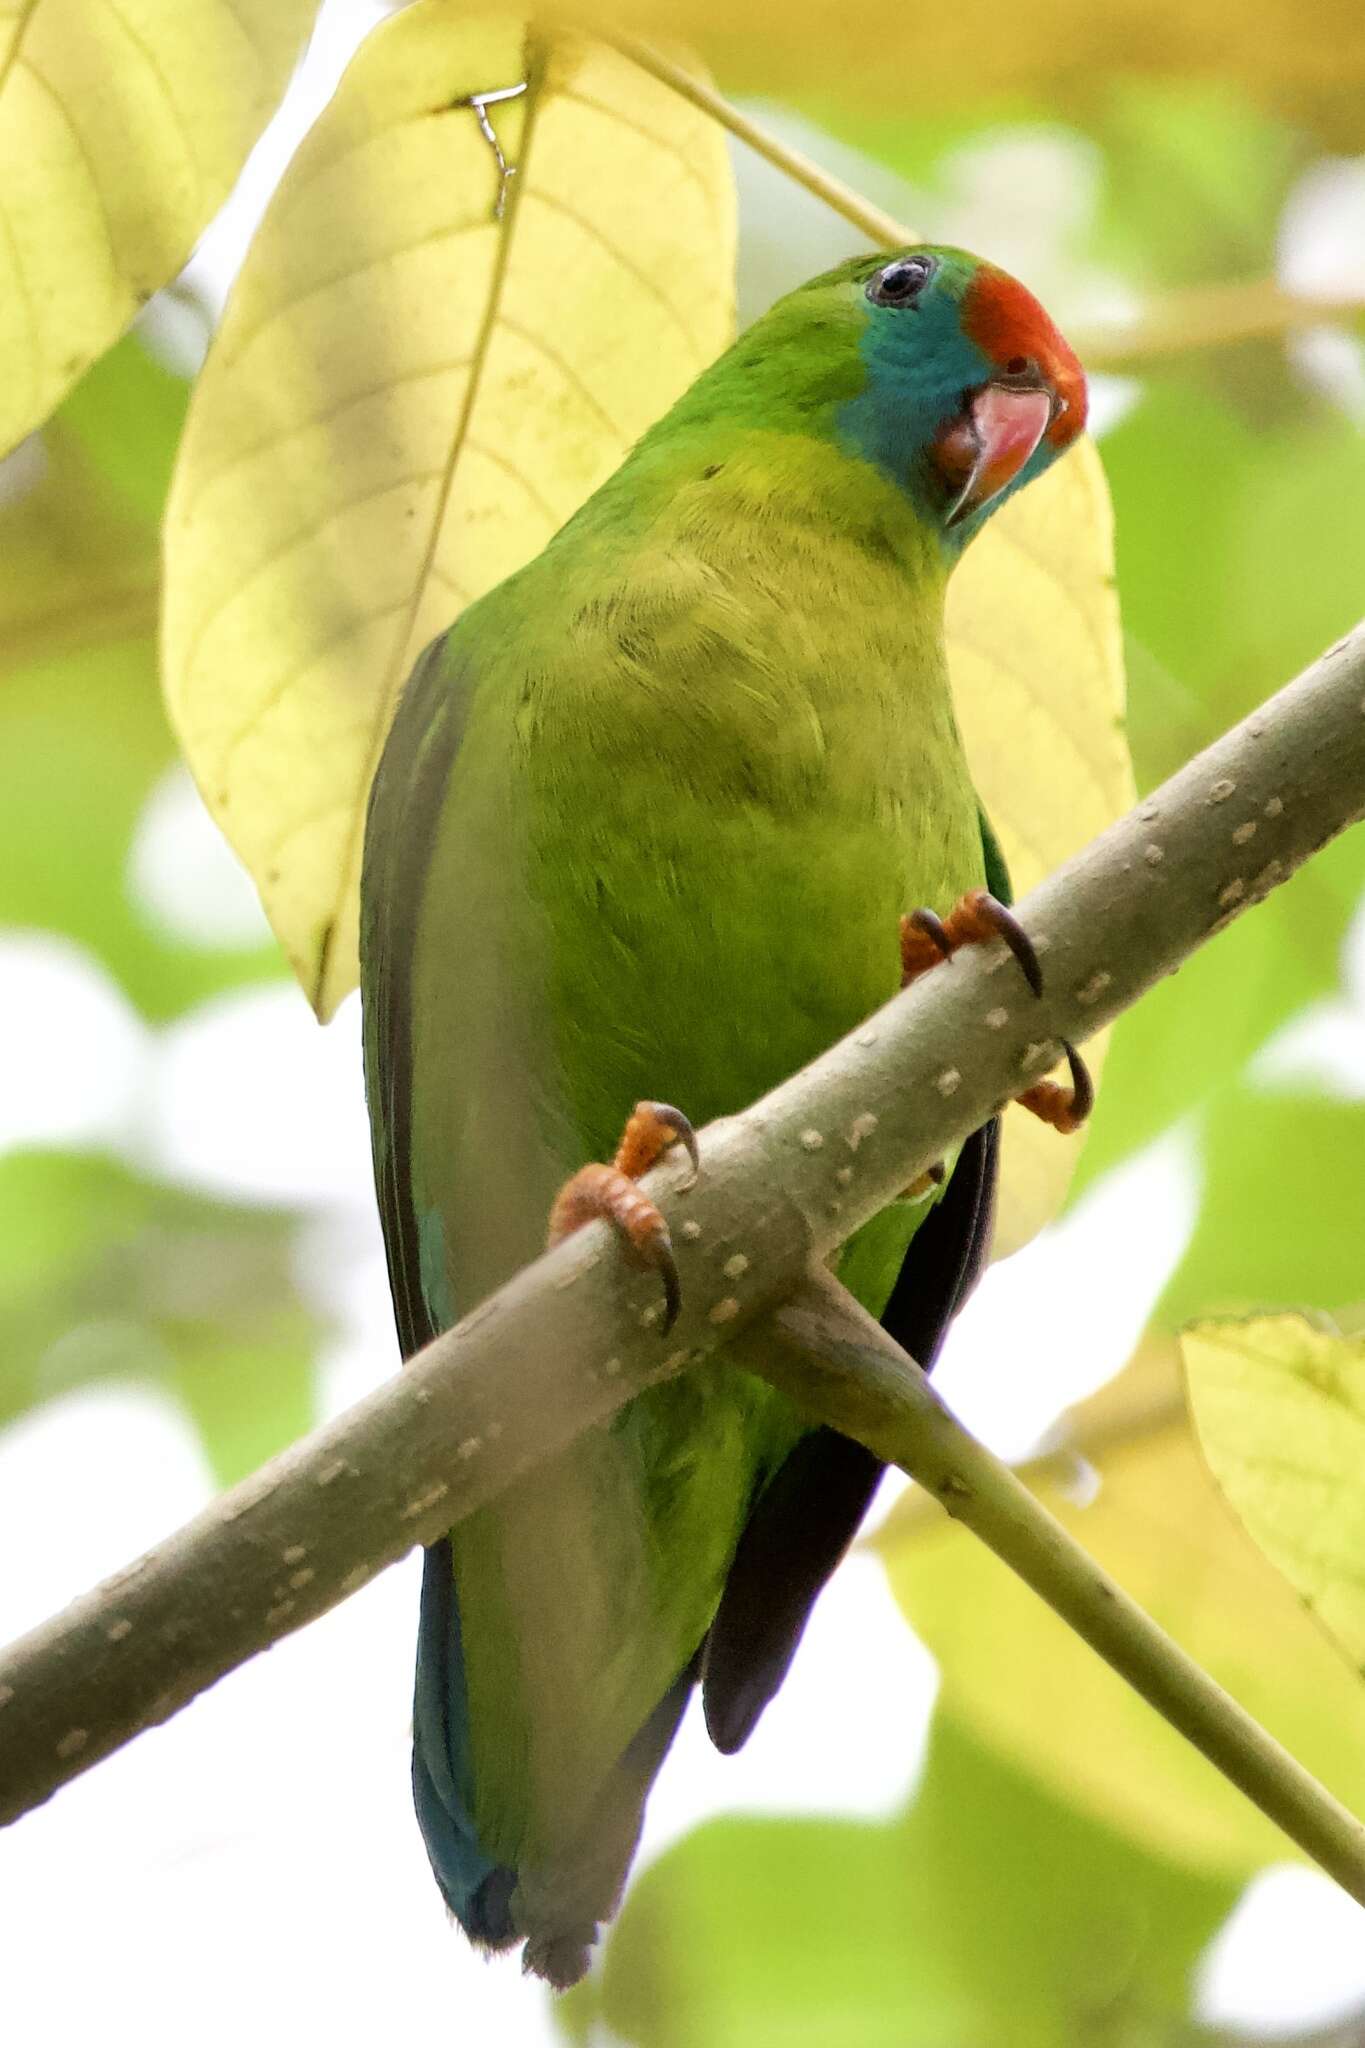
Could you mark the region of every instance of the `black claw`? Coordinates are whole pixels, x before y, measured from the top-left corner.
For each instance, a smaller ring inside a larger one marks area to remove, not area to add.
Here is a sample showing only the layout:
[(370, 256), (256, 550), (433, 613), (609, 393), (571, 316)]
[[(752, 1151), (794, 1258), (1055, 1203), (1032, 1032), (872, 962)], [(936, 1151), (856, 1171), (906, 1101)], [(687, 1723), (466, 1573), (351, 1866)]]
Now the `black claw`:
[(992, 896), (988, 900), (990, 918), (1001, 938), (1015, 957), (1033, 994), (1039, 998), (1043, 992), (1043, 975), (1036, 951), (1030, 938), (1011, 910)]
[(1070, 1041), (1061, 1040), (1068, 1064), (1073, 1097), (1072, 1114), (1078, 1126), (1087, 1120), (1094, 1106), (1095, 1094), (1093, 1079), (1082, 1057)]
[(674, 1133), (674, 1142), (682, 1145), (687, 1152), (692, 1166), (692, 1179), (686, 1186), (692, 1186), (700, 1174), (700, 1159), (698, 1139), (694, 1128), (689, 1119), (673, 1105), (661, 1102), (652, 1102), (648, 1106), (652, 1113)]
[(665, 1336), (676, 1322), (681, 1306), (681, 1289), (679, 1276), (670, 1238), (666, 1232), (654, 1240), (654, 1256), (663, 1282), (665, 1307), (660, 1333)]
[(909, 921), (911, 926), (927, 936), (945, 960), (951, 958), (953, 949), (942, 920), (930, 909), (922, 907), (910, 913)]

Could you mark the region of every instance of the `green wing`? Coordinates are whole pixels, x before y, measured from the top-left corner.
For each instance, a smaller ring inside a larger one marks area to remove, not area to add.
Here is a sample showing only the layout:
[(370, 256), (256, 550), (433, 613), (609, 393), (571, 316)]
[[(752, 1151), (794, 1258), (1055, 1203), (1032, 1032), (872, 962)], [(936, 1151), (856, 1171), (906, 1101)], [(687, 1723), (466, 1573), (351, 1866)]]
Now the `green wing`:
[[(708, 1732), (727, 1754), (741, 1747), (784, 1680), (819, 1594), (857, 1532), (886, 1468), (871, 1451), (829, 1428), (803, 1435), (760, 1498), (744, 1530), (703, 1655), (702, 1680)], [(878, 1272), (892, 1211), (872, 1220), (856, 1265), (857, 1241), (840, 1267), (840, 1277), (862, 1298), (874, 1287), (882, 1324), (926, 1372), (932, 1369), (953, 1319), (970, 1295), (988, 1260), (993, 1227), (998, 1155), (998, 1120), (993, 1119), (962, 1146), (944, 1194), (910, 1237), (888, 1295)], [(980, 819), (986, 885), (1001, 902), (1012, 901), (1009, 876), (998, 841), (983, 810)]]

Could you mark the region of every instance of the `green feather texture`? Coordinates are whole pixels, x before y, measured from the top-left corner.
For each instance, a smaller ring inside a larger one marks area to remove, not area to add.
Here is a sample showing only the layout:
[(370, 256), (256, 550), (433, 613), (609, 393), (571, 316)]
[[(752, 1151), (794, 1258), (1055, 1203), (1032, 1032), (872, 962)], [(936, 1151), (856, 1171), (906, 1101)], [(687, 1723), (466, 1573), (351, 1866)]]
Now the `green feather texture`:
[[(362, 892), (362, 991), (376, 1173), (402, 1344), (409, 1353), (540, 1253), (555, 1191), (585, 1161), (610, 1158), (637, 1098), (673, 1101), (698, 1125), (744, 1107), (849, 1030), (899, 986), (898, 918), (921, 903), (945, 914), (965, 889), (1003, 879), (956, 730), (943, 645), (943, 593), (954, 559), (999, 499), (1042, 469), (1083, 424), (1073, 357), (1021, 286), (954, 250), (852, 262), (786, 298), (713, 365), (534, 561), (468, 609), (413, 672), (374, 784)], [(647, 1793), (696, 1672), (747, 1522), (804, 1429), (780, 1395), (720, 1359), (635, 1400), (614, 1421), (462, 1523), (430, 1556), (423, 1622), (417, 1724), (418, 1805), (440, 1888), (471, 1935), (494, 1946), (525, 1940), (527, 1966), (571, 1982), (620, 1895)], [(964, 514), (944, 451), (970, 442), (973, 394), (1023, 380), (1073, 411)], [(858, 1234), (843, 1270), (866, 1306), (882, 1314), (931, 1202), (904, 1200)], [(962, 1229), (982, 1235), (984, 1208), (975, 1202)]]

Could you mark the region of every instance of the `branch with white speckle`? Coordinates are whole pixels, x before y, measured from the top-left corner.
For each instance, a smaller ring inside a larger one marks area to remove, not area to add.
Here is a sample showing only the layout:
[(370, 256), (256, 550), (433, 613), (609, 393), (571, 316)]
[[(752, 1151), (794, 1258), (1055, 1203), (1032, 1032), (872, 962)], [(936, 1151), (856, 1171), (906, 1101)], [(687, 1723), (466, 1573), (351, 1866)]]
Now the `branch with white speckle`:
[[(683, 1193), (681, 1168), (668, 1165), (649, 1180), (670, 1218), (683, 1289), (683, 1314), (662, 1341), (657, 1279), (632, 1267), (602, 1224), (582, 1229), (429, 1346), (378, 1392), (223, 1496), (159, 1547), (0, 1654), (0, 1821), (11, 1821), (275, 1640), (314, 1619), (417, 1544), (430, 1541), (641, 1391), (752, 1327), (808, 1286), (810, 1269), (1035, 1076), (1063, 1038), (1082, 1041), (1365, 812), (1365, 627), (1358, 630), (1116, 824), (1017, 907), (1045, 967), (1045, 996), (1027, 995), (1003, 946), (972, 950), (923, 978), (808, 1068), (744, 1113), (703, 1133), (703, 1175)], [(798, 1380), (807, 1409), (836, 1421), (844, 1411), (806, 1376)], [(1094, 1579), (1094, 1566), (1074, 1544), (1071, 1569)], [(1013, 1477), (977, 1447), (977, 1458), (1013, 1487)]]

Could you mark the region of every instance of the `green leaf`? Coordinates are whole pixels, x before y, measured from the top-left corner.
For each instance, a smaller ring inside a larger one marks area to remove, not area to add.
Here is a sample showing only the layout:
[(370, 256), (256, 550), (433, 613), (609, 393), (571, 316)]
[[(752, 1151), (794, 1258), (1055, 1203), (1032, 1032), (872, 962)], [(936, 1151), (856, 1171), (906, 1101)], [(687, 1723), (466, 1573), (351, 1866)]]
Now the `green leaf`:
[(1365, 1670), (1365, 1342), (1315, 1327), (1299, 1316), (1280, 1316), (1198, 1325), (1182, 1334), (1181, 1348), (1198, 1439), (1214, 1475), (1247, 1530), (1357, 1669)]
[(75, 437), (94, 470), (121, 495), (129, 509), (154, 529), (159, 527), (189, 398), (188, 382), (158, 361), (134, 335), (102, 357), (71, 392), (60, 411), (61, 428)]
[(1365, 1292), (1359, 1250), (1365, 1239), (1365, 1106), (1304, 1094), (1277, 1095), (1236, 1088), (1219, 1100), (1207, 1123), (1204, 1147), (1206, 1180), (1198, 1226), (1157, 1310), (1163, 1325), (1174, 1328), (1196, 1316), (1263, 1308), (1308, 1306), (1328, 1310), (1359, 1301)]
[(161, 500), (188, 399), (186, 387), (129, 338), (92, 371), (31, 450), (32, 481), (0, 506), (0, 553), (7, 571), (0, 585), (0, 923), (59, 932), (91, 949), (146, 1016), (168, 1019), (211, 993), (281, 971), (272, 946), (186, 946), (154, 925), (132, 894), (127, 873), (133, 840), (145, 803), (176, 757), (159, 695), (155, 639)]
[[(1151, 386), (1134, 414), (1105, 440), (1105, 457), (1114, 492), (1125, 619), (1130, 634), (1131, 730), (1140, 787), (1159, 781), (1312, 658), (1361, 610), (1361, 585), (1355, 566), (1365, 548), (1365, 484), (1346, 432), (1297, 423), (1242, 423), (1226, 405), (1181, 379)], [(1341, 944), (1365, 888), (1365, 833), (1344, 834), (1289, 883), (1144, 998), (1117, 1026), (1104, 1088), (1079, 1177), (1084, 1186), (1182, 1116), (1214, 1104), (1268, 1038), (1304, 1006), (1336, 987)], [(1242, 1105), (1254, 1121), (1263, 1113), (1256, 1101)]]
[(1181, 284), (1261, 274), (1274, 268), (1276, 222), (1290, 180), (1308, 154), (1303, 137), (1215, 79), (1117, 77), (1108, 81), (1093, 124), (1109, 160), (1100, 244), (1156, 290), (1166, 292)]
[(149, 637), (107, 643), (34, 662), (0, 680), (0, 923), (61, 933), (83, 945), (105, 966), (144, 1015), (158, 1021), (172, 1018), (214, 992), (278, 976), (282, 967), (274, 945), (191, 946), (165, 932), (143, 911), (130, 889), (128, 858), (145, 803), (176, 756), (158, 696), (155, 644)]
[[(1162, 1854), (1229, 1878), (1296, 1853), (1281, 1834), (980, 1544), (912, 1493), (891, 1516), (875, 1541), (908, 1619), (941, 1664), (944, 1705), (994, 1747), (1076, 1805)], [(1152, 1344), (1138, 1362), (1073, 1417), (1081, 1441), (1138, 1411), (1141, 1427), (1123, 1427), (1093, 1457), (1100, 1491), (1085, 1507), (1056, 1476), (1038, 1475), (1035, 1489), (1067, 1529), (1170, 1634), (1351, 1809), (1365, 1810), (1365, 1699), (1358, 1684), (1287, 1586), (1229, 1515), (1185, 1424), (1173, 1346)]]
[[(1365, 887), (1365, 833), (1343, 834), (1289, 881), (1189, 960), (1176, 975), (1157, 983), (1116, 1025), (1092, 1133), (1082, 1158), (1079, 1186), (1087, 1186), (1182, 1117), (1203, 1109), (1213, 1112), (1213, 1142), (1242, 1122), (1240, 1138), (1245, 1154), (1255, 1153), (1267, 1178), (1261, 1189), (1265, 1205), (1288, 1211), (1275, 1186), (1277, 1168), (1268, 1133), (1281, 1130), (1268, 1097), (1239, 1085), (1248, 1062), (1286, 1022), (1313, 1001), (1338, 991), (1340, 949)], [(1222, 1233), (1229, 1222), (1220, 1183), (1206, 1193), (1199, 1243)], [(1256, 1186), (1225, 1188), (1237, 1202), (1236, 1228), (1255, 1221)], [(1258, 1223), (1240, 1245), (1228, 1243), (1229, 1258), (1246, 1262), (1264, 1229)], [(1190, 1305), (1191, 1314), (1212, 1305), (1207, 1301)]]
[(1185, 2014), (1195, 1961), (1235, 1900), (1237, 1885), (1181, 1869), (1089, 1819), (986, 1748), (951, 1716), (938, 1716), (921, 1789), (907, 1817), (881, 1826), (835, 1821), (731, 1820), (711, 1823), (682, 1842), (635, 1882), (607, 1953), (601, 1985), (589, 1987), (614, 2035), (641, 2048), (817, 2048), (836, 2041), (871, 2048), (1068, 2048), (1084, 2038), (1137, 2043), (1144, 2027)]
[(45, 418), (86, 368), (114, 342), (140, 306), (184, 264), (198, 235), (217, 211), (281, 95), (317, 7), (314, 0), (98, 0), (0, 0), (0, 380), (0, 453), (8, 449)]
[(198, 1429), (220, 1485), (231, 1484), (315, 1422), (314, 1356), (321, 1331), (295, 1289), (290, 1263), (293, 1219), (287, 1212), (232, 1207), (146, 1178), (105, 1155), (21, 1150), (0, 1157), (0, 1423), (75, 1387), (110, 1377), (150, 1380), (180, 1398)]

